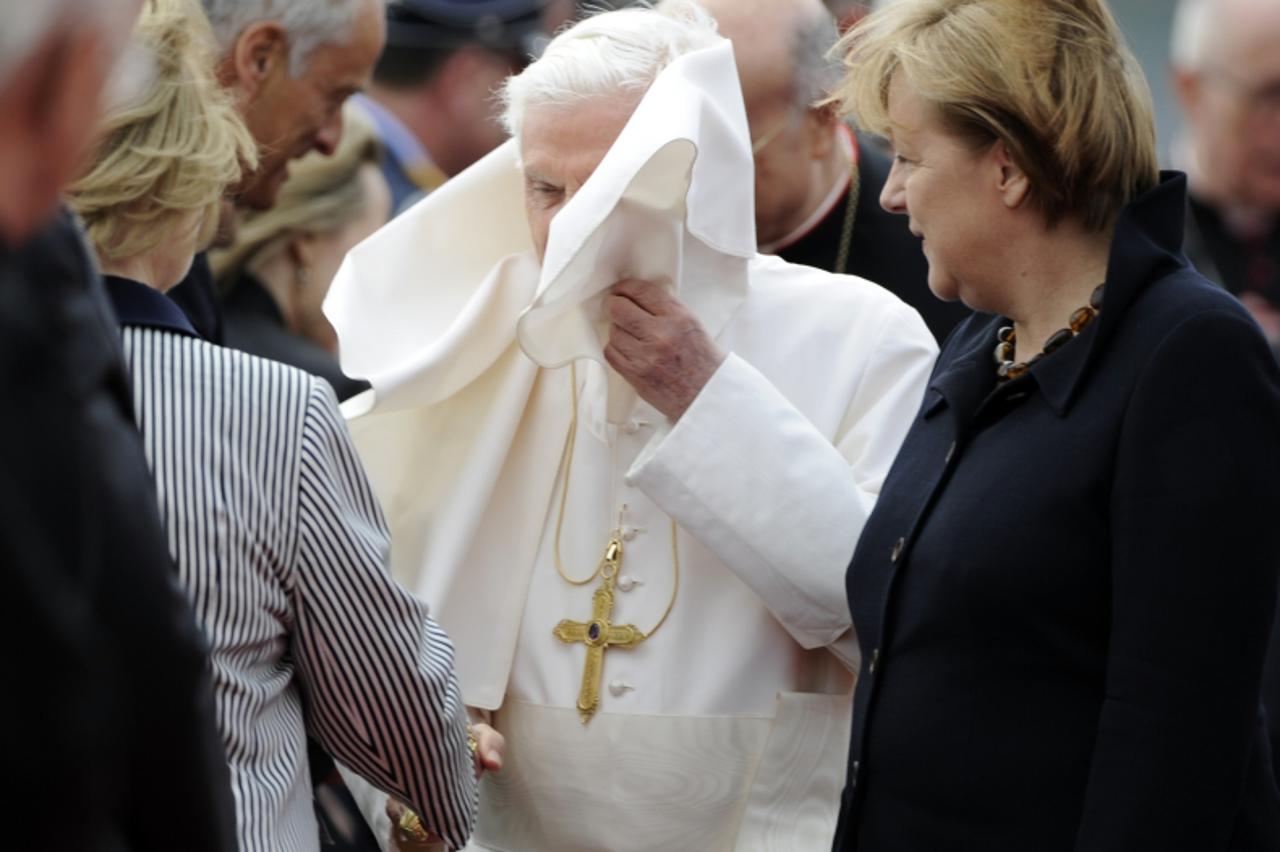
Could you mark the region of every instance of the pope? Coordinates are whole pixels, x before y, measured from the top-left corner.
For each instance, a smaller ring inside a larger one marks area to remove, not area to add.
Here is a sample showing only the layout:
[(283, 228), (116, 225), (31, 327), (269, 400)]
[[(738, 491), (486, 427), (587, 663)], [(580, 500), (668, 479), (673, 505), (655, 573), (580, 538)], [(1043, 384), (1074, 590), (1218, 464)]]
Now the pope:
[[(937, 347), (917, 313), (871, 282), (790, 264), (755, 252), (751, 145), (731, 46), (693, 3), (601, 13), (564, 32), (502, 91), (511, 140), (349, 254), (325, 307), (340, 337), (344, 369), (374, 387), (346, 405), (355, 439), (392, 524), (397, 576), (426, 599), (454, 639), (459, 683), (475, 718), (506, 736), (500, 771), (485, 776), (476, 842), (484, 848), (524, 850), (815, 849), (829, 842), (838, 806), (857, 647), (843, 590), (844, 569), (922, 395)], [(480, 724), (482, 752), (494, 741)]]

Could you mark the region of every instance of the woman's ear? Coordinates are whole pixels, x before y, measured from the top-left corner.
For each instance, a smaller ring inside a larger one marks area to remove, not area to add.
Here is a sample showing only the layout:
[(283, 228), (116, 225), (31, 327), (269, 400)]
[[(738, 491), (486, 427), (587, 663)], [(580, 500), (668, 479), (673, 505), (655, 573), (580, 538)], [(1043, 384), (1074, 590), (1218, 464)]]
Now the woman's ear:
[(1010, 209), (1017, 209), (1023, 206), (1029, 198), (1031, 190), (1029, 179), (1020, 166), (1015, 162), (1003, 140), (997, 140), (994, 144), (991, 153), (998, 171), (998, 190), (1006, 207)]

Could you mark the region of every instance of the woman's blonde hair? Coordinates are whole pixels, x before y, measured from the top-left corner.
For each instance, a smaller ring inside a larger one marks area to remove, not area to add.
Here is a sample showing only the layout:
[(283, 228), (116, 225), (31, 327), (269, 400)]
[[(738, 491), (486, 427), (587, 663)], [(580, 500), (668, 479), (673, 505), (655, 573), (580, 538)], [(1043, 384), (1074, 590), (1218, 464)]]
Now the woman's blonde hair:
[(363, 166), (380, 162), (381, 150), (375, 128), (359, 107), (349, 100), (344, 107), (342, 140), (332, 157), (314, 152), (296, 162), (273, 207), (268, 210), (251, 212), (237, 229), (235, 243), (228, 249), (210, 253), (210, 260), (215, 276), (220, 283), (230, 283), (249, 265), (270, 260), (286, 247), (294, 236), (304, 233), (319, 233), (339, 228), (361, 215), (368, 200), (360, 176)]
[(944, 126), (978, 151), (1002, 140), (1016, 164), (1029, 176), (1033, 200), (1051, 227), (1068, 215), (1078, 217), (1088, 229), (1103, 230), (1122, 207), (1159, 181), (1153, 109), (1147, 83), (1103, 0), (897, 0), (854, 26), (835, 49), (844, 54), (846, 76), (833, 98), (864, 127), (881, 134), (889, 130), (888, 99), (891, 81), (897, 73), (936, 111)]
[(217, 226), (220, 201), (227, 188), (239, 180), (243, 170), (256, 167), (256, 144), (214, 75), (216, 51), (211, 30), (196, 0), (148, 0), (131, 38), (152, 62), (153, 79), (143, 95), (106, 116), (89, 170), (69, 189), (71, 205), (83, 219), (98, 255), (105, 260), (122, 260), (146, 254), (171, 239), (190, 213), (202, 211), (204, 215), (198, 245), (208, 242)]

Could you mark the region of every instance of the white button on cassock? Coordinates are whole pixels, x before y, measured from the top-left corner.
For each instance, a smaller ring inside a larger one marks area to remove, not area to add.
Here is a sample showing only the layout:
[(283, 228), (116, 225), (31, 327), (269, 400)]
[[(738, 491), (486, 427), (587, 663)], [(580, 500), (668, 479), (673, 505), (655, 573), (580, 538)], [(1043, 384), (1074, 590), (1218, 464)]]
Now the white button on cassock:
[(628, 683), (619, 679), (615, 679), (609, 683), (609, 689), (611, 694), (617, 698), (629, 691), (633, 691), (635, 687)]

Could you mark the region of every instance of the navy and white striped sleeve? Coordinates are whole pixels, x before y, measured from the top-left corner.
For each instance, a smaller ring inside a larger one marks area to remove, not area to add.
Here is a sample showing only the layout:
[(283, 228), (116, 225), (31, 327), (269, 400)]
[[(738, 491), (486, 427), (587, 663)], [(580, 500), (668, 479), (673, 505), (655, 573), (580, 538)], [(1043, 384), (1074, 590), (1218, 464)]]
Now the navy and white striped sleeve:
[(303, 686), (309, 729), (335, 757), (375, 785), (406, 801), (421, 815), (424, 825), (456, 849), (464, 846), (474, 826), (478, 793), (472, 757), (466, 742), (466, 715), (453, 669), (451, 640), (429, 615), (425, 604), (398, 585), (389, 574), (389, 532), (330, 388), (314, 379), (302, 433), (299, 492), (298, 560), (291, 591), (297, 620), (292, 646)]

